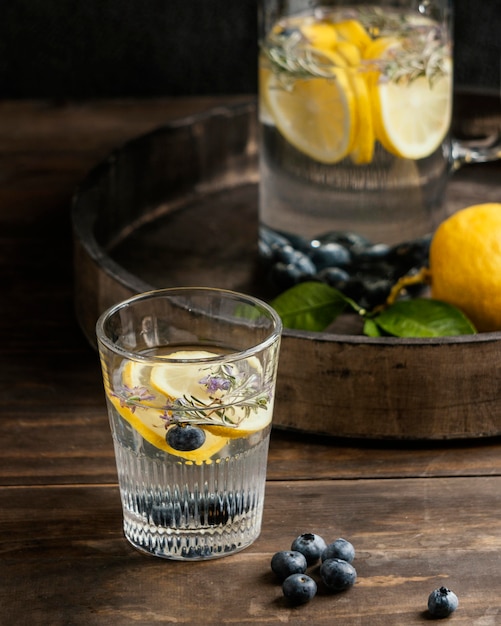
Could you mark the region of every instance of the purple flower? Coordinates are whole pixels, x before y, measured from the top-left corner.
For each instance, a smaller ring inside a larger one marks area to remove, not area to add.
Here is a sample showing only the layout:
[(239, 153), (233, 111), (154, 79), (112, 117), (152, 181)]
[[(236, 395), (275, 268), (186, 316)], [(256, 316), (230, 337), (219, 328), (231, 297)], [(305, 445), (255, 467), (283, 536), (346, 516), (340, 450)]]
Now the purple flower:
[(137, 405), (141, 405), (142, 401), (151, 401), (155, 399), (155, 396), (145, 387), (136, 386), (131, 388), (124, 384), (118, 391), (119, 392), (110, 394), (118, 398), (122, 407), (127, 407), (134, 413)]
[(230, 380), (221, 377), (209, 375), (199, 381), (200, 384), (205, 386), (209, 393), (214, 393), (218, 391), (229, 391), (231, 384)]

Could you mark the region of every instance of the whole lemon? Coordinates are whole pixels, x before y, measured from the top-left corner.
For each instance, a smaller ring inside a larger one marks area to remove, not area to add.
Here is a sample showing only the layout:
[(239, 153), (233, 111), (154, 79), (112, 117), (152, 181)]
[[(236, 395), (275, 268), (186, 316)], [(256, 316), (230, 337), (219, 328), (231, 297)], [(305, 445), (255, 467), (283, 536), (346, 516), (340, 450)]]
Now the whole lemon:
[(431, 242), (430, 253), (431, 293), (432, 297), (455, 306), (466, 314), (480, 332), (501, 330), (501, 203), (486, 203), (462, 209), (444, 221), (437, 229)]

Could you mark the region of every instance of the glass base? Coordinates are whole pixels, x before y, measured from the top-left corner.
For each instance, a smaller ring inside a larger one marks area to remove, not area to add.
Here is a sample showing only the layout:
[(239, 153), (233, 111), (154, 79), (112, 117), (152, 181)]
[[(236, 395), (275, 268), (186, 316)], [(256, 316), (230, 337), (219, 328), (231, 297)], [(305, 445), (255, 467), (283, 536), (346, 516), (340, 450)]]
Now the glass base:
[(257, 524), (255, 520), (246, 520), (228, 527), (201, 531), (200, 529), (188, 530), (176, 530), (161, 528), (138, 522), (124, 517), (124, 532), (126, 538), (134, 548), (144, 553), (154, 556), (172, 560), (205, 560), (221, 558), (241, 551), (250, 546), (259, 536), (262, 524)]

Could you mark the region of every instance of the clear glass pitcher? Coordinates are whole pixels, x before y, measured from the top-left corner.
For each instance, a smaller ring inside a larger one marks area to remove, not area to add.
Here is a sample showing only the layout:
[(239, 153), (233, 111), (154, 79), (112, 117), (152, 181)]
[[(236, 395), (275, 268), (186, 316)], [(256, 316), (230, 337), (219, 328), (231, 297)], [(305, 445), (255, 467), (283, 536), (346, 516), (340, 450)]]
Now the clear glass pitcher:
[(346, 237), (390, 246), (431, 234), (445, 216), (443, 197), (449, 175), (463, 163), (496, 159), (501, 153), (499, 144), (474, 150), (450, 138), (453, 84), (452, 6), (449, 0), (401, 0), (370, 2), (327, 0), (260, 0), (259, 114), (260, 120), (260, 193), (261, 251), (281, 237), (300, 248)]

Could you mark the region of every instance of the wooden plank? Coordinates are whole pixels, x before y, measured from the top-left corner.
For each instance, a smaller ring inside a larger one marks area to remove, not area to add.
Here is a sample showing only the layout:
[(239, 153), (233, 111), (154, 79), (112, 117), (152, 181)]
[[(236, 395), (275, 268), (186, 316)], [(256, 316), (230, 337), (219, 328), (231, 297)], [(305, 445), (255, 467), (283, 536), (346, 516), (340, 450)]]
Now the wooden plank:
[[(107, 419), (104, 397), (99, 381), (94, 390), (79, 387), (74, 382), (64, 389), (64, 382), (72, 377), (81, 382), (87, 375), (71, 369), (67, 379), (62, 370), (53, 369), (37, 379), (30, 377), (20, 384), (12, 386), (19, 401), (18, 407), (12, 400), (3, 407), (0, 423), (0, 438), (3, 443), (3, 452), (0, 458), (0, 485), (35, 485), (116, 483), (116, 472), (112, 442)], [(274, 430), (271, 439), (268, 466), (268, 481), (297, 480), (454, 476), (501, 476), (500, 442), (496, 439), (477, 442), (450, 443), (414, 445), (346, 441)], [(97, 378), (99, 374), (96, 363), (92, 374)]]
[[(198, 625), (202, 610), (204, 624), (331, 624), (338, 620), (345, 625), (398, 626), (423, 624), (428, 592), (444, 584), (459, 594), (460, 608), (454, 616), (454, 624), (494, 626), (501, 615), (501, 597), (492, 591), (501, 588), (499, 553), (501, 546), (501, 477), (491, 478), (333, 481), (279, 482), (268, 485), (262, 536), (251, 548), (235, 556), (203, 563), (178, 563), (147, 557), (130, 548), (122, 536), (118, 489), (107, 486), (8, 488), (0, 489), (0, 560), (2, 623), (72, 625), (179, 623)], [(357, 586), (345, 593), (331, 596), (321, 585), (319, 595), (307, 606), (292, 609), (283, 602), (281, 590), (268, 566), (273, 552), (288, 548), (291, 541), (301, 532), (317, 532), (330, 541), (342, 535), (356, 545)]]

